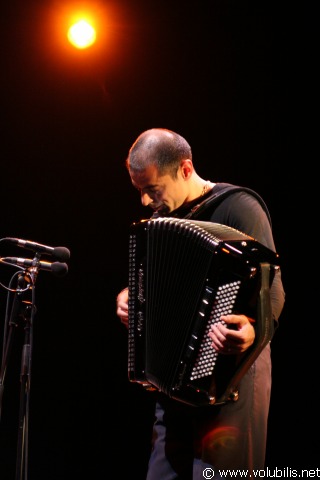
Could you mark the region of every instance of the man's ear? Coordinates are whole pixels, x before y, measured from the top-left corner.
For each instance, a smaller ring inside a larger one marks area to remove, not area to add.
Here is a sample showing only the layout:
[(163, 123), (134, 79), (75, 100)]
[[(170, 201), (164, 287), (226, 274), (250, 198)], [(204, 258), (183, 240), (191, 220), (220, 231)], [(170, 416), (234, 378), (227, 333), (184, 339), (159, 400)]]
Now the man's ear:
[(191, 175), (193, 171), (193, 164), (191, 160), (189, 159), (183, 159), (180, 164), (182, 175), (183, 178), (186, 179), (190, 178)]

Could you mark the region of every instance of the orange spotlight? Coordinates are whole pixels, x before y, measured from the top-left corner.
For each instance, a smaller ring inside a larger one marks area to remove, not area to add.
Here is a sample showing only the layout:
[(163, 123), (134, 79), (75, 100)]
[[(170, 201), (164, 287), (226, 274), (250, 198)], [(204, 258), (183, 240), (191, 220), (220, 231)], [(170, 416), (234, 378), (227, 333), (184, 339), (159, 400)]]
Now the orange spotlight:
[(69, 29), (67, 34), (69, 42), (77, 48), (82, 49), (89, 48), (96, 40), (96, 32), (93, 26), (87, 21), (85, 19), (81, 19), (76, 23), (73, 24)]
[(123, 11), (117, 7), (106, 5), (105, 0), (52, 0), (50, 7), (42, 7), (38, 17), (41, 22), (37, 36), (42, 41), (37, 41), (37, 48), (43, 53), (43, 60), (49, 68), (56, 66), (66, 68), (73, 74), (78, 72), (77, 68), (90, 70), (90, 75), (97, 70), (102, 71), (106, 69), (110, 70), (122, 60), (124, 55), (123, 46), (126, 46), (127, 36), (126, 16), (123, 15)]

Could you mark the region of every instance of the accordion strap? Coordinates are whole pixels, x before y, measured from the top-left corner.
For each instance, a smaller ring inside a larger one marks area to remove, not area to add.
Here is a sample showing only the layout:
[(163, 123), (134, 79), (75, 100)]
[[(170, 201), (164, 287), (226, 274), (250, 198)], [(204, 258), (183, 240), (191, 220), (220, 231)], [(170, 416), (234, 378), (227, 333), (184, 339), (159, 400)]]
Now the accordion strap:
[(215, 207), (225, 198), (229, 195), (236, 192), (244, 192), (248, 193), (256, 198), (260, 203), (267, 215), (269, 221), (271, 226), (271, 217), (267, 207), (263, 199), (258, 193), (251, 189), (247, 187), (240, 186), (234, 185), (227, 183), (218, 183), (214, 188), (214, 193), (200, 203), (193, 207), (191, 211), (183, 218), (190, 219), (190, 218), (194, 219), (198, 218), (204, 211), (213, 206)]

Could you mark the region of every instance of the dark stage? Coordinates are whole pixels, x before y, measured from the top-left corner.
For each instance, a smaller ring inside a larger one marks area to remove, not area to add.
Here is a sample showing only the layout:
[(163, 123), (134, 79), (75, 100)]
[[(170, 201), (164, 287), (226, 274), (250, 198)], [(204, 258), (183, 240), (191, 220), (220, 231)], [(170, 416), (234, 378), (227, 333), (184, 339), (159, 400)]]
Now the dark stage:
[[(29, 480), (108, 479), (111, 466), (120, 476), (144, 479), (150, 446), (153, 395), (127, 380), (127, 332), (114, 313), (116, 294), (127, 285), (128, 253), (128, 230), (131, 222), (148, 217), (123, 165), (130, 145), (143, 130), (156, 126), (176, 130), (192, 145), (195, 167), (202, 178), (248, 186), (261, 194), (270, 210), (277, 249), (280, 256), (287, 301), (272, 345), (273, 383), (267, 458), (268, 468), (317, 468), (320, 459), (319, 440), (314, 440), (319, 418), (316, 391), (318, 338), (311, 315), (312, 302), (316, 299), (310, 268), (316, 262), (307, 237), (312, 198), (307, 187), (310, 181), (309, 126), (309, 101), (312, 97), (308, 56), (310, 52), (304, 15), (287, 2), (207, 1), (202, 2), (126, 0), (90, 2), (106, 25), (101, 41), (86, 51), (77, 51), (59, 36), (57, 25), (65, 13), (66, 2), (13, 0), (2, 5), (1, 26), (1, 126), (1, 236), (27, 239), (47, 245), (68, 247), (71, 252), (68, 275), (60, 278), (41, 270), (35, 285), (37, 313), (34, 318), (29, 431)], [(5, 379), (0, 430), (0, 480), (14, 480), (17, 454), (21, 349), (24, 328), (18, 326)], [(8, 281), (15, 268), (0, 263), (0, 339), (3, 333)], [(0, 242), (0, 257), (10, 256), (31, 258), (32, 252)]]

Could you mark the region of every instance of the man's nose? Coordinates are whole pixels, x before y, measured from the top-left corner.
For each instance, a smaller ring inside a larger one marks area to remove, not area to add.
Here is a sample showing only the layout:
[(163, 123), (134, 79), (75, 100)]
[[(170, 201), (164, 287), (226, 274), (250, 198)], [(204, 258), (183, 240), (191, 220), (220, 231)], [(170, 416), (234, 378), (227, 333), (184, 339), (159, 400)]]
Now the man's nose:
[(141, 193), (141, 202), (143, 206), (148, 206), (151, 202), (152, 204), (152, 200), (147, 193)]

